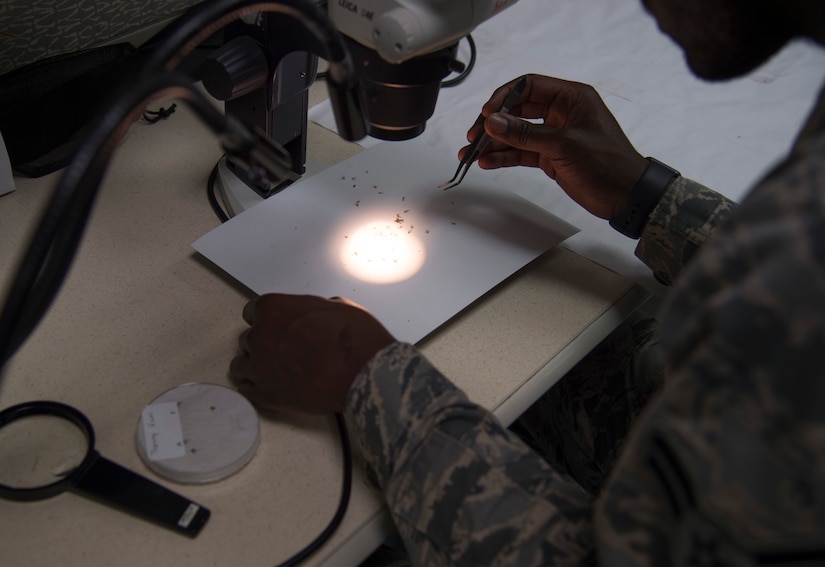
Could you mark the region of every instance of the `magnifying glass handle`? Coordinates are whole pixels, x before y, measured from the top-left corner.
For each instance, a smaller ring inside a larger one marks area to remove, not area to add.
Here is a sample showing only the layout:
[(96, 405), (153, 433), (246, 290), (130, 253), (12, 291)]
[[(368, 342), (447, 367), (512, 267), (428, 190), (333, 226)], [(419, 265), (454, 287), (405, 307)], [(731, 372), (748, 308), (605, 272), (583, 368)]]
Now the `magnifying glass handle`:
[(198, 534), (210, 516), (209, 510), (122, 466), (103, 457), (99, 455), (74, 484), (73, 489), (96, 500), (193, 538)]

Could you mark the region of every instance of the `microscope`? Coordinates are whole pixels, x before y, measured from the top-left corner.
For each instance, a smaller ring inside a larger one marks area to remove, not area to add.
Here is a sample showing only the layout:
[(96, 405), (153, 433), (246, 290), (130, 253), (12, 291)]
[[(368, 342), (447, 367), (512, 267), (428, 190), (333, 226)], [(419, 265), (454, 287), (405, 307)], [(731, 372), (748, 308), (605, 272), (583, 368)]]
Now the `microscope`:
[[(343, 37), (357, 75), (357, 94), (366, 117), (368, 135), (382, 140), (403, 141), (420, 135), (434, 110), (442, 80), (464, 67), (457, 59), (458, 42), (479, 24), (514, 4), (518, 0), (338, 0), (312, 1), (320, 10), (324, 10), (332, 25)], [(292, 166), (282, 180), (274, 183), (225, 158), (218, 164), (216, 186), (233, 214), (244, 208), (243, 199), (236, 196), (252, 189), (261, 198), (268, 198), (305, 174), (307, 134), (308, 90), (317, 77), (318, 55), (324, 54), (314, 35), (281, 14), (267, 13), (249, 16), (224, 28), (224, 44), (203, 63), (202, 82), (211, 96), (225, 102), (225, 110), (251, 125), (259, 127), (267, 137), (283, 147)]]

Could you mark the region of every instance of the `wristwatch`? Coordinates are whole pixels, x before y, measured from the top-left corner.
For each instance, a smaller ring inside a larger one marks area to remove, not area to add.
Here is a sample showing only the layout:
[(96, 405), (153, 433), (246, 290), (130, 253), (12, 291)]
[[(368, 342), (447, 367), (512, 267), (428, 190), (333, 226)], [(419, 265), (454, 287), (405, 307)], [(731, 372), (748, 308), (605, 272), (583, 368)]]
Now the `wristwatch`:
[(609, 221), (610, 226), (624, 235), (634, 239), (639, 239), (649, 216), (652, 212), (672, 180), (681, 175), (678, 171), (651, 157), (646, 157), (649, 163), (642, 176), (634, 187), (626, 204), (616, 217)]

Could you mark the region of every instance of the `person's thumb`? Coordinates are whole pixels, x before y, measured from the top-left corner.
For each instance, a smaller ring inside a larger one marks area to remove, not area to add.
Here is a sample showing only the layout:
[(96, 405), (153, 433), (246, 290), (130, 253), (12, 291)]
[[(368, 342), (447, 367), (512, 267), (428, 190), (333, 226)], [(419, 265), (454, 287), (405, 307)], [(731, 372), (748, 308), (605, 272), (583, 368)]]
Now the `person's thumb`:
[(540, 153), (545, 149), (544, 145), (547, 141), (541, 126), (504, 113), (493, 113), (487, 119), (485, 125), (486, 131), (492, 138), (515, 148)]

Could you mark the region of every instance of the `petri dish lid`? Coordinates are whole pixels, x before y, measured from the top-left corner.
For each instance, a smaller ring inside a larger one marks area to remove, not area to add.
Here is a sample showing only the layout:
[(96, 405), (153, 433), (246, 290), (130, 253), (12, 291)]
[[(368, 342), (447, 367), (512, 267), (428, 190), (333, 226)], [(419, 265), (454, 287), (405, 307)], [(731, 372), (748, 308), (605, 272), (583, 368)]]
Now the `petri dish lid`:
[(260, 430), (258, 414), (248, 400), (230, 388), (214, 384), (192, 383), (179, 386), (161, 394), (143, 409), (138, 423), (136, 436), (138, 452), (142, 460), (152, 471), (165, 478), (179, 483), (196, 484), (216, 482), (241, 470), (253, 457), (258, 447)]

